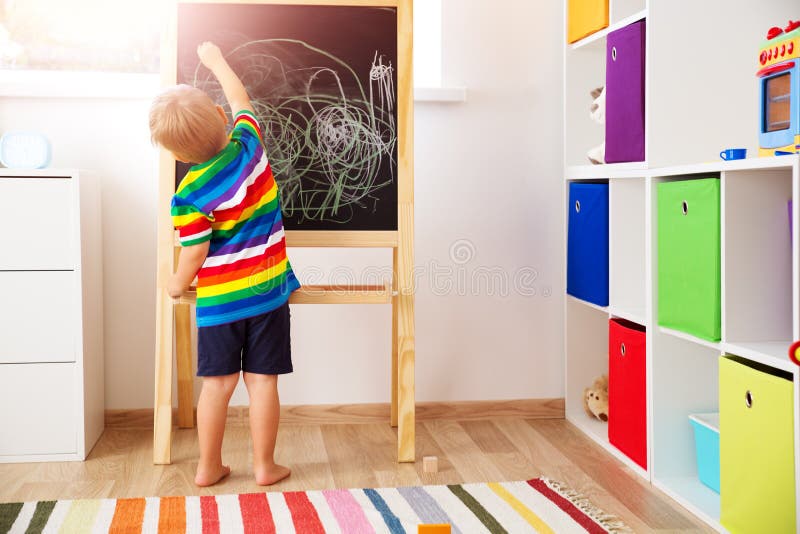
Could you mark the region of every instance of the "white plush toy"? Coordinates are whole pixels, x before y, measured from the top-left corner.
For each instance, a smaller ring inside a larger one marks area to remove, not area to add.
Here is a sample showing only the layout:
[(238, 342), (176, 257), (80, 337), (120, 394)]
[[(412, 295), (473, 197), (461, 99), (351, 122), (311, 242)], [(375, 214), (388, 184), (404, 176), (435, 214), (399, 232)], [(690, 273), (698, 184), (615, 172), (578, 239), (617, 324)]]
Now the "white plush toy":
[[(590, 117), (599, 124), (605, 125), (605, 106), (606, 100), (604, 86), (591, 91), (591, 95), (594, 100), (590, 109)], [(601, 164), (605, 162), (605, 143), (602, 144), (588, 151), (587, 155), (592, 164)]]

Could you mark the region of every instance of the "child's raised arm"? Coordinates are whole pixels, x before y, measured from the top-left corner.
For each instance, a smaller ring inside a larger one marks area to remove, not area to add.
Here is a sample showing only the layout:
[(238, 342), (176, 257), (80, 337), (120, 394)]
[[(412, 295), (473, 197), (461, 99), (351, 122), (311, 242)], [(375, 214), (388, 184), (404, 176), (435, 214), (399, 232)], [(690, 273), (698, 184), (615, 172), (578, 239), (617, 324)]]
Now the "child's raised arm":
[(214, 43), (208, 42), (203, 42), (198, 46), (197, 53), (201, 61), (216, 77), (222, 87), (224, 93), (227, 100), (230, 105), (232, 114), (234, 117), (239, 111), (244, 110), (254, 112), (248, 95), (244, 86), (239, 78), (226, 61), (220, 50)]

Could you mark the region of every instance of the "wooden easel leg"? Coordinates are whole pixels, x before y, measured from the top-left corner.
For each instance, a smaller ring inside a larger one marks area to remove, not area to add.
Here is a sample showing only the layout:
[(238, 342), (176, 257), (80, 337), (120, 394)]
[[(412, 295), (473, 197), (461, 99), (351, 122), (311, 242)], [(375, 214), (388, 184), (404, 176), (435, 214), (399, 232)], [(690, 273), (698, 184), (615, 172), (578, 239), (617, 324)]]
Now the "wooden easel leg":
[(394, 247), (393, 254), (392, 287), (393, 295), (391, 300), (392, 304), (392, 333), (391, 376), (391, 427), (398, 427), (398, 299), (398, 249)]
[(413, 203), (403, 203), (399, 206), (400, 212), (400, 225), (399, 240), (397, 252), (398, 256), (397, 336), (398, 352), (398, 462), (415, 462), (415, 349), (413, 275)]
[(164, 289), (160, 289), (158, 295), (156, 344), (157, 346), (155, 366), (154, 435), (154, 445), (153, 458), (154, 464), (171, 464), (172, 404), (172, 355), (173, 333), (173, 304), (171, 299)]
[(178, 389), (178, 428), (194, 428), (194, 406), (191, 335), (191, 309), (188, 303), (175, 304), (175, 328), (177, 371), (178, 379), (177, 383)]

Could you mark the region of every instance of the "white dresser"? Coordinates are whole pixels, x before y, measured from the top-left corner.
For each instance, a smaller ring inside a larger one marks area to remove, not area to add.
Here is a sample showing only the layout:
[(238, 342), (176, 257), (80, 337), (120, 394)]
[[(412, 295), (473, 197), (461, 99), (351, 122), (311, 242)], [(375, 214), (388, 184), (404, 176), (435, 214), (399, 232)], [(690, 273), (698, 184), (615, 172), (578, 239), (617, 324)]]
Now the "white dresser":
[(0, 378), (0, 462), (24, 462), (84, 460), (102, 433), (104, 426), (104, 356), (103, 352), (102, 263), (99, 186), (89, 175), (73, 170), (48, 169), (39, 171), (0, 169)]

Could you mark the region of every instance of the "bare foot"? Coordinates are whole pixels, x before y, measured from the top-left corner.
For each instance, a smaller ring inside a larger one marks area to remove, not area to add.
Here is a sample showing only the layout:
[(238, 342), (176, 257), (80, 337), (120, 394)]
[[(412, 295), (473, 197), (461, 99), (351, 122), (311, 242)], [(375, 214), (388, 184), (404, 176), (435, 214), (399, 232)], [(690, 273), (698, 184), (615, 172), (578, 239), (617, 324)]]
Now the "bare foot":
[(268, 466), (258, 467), (254, 468), (254, 473), (256, 482), (258, 485), (265, 486), (271, 485), (290, 476), (291, 470), (287, 467), (277, 464), (272, 464)]
[(197, 486), (204, 487), (213, 485), (220, 481), (231, 473), (230, 467), (225, 465), (220, 465), (218, 468), (210, 470), (201, 470), (199, 466), (195, 478), (195, 483)]

